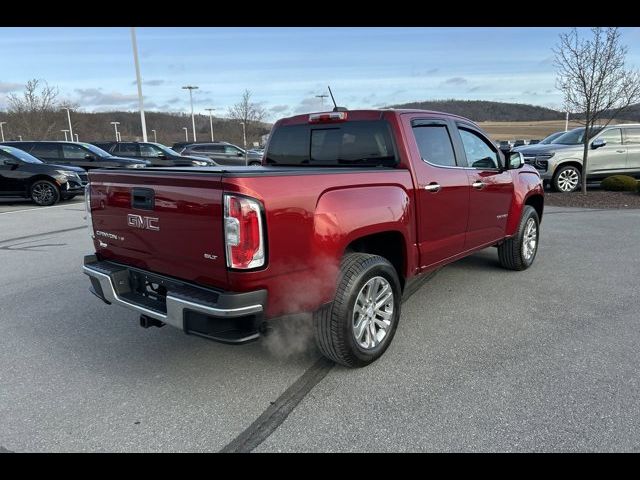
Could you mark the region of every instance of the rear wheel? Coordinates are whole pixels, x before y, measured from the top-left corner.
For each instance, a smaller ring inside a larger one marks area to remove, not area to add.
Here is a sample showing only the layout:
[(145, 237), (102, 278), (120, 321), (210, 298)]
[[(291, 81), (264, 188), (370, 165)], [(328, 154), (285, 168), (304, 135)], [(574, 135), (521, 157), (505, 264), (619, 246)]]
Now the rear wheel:
[(33, 183), (31, 187), (31, 198), (38, 206), (48, 206), (56, 204), (60, 198), (60, 192), (57, 186), (51, 182), (46, 180), (40, 180)]
[(261, 163), (259, 162), (254, 162), (256, 161), (252, 162), (248, 165), (251, 166), (261, 166)]
[(384, 258), (376, 255), (353, 253), (345, 256), (341, 265), (336, 294), (332, 303), (323, 307), (314, 314), (314, 323), (316, 343), (321, 352), (328, 358), (347, 367), (360, 367), (368, 365), (380, 357), (386, 350), (391, 342), (396, 330), (400, 314), (401, 300), (401, 289), (396, 269)]
[(498, 252), (500, 264), (505, 268), (512, 270), (523, 270), (529, 267), (533, 262), (537, 252), (539, 241), (539, 218), (535, 209), (529, 205), (525, 205), (516, 235), (506, 240), (498, 246)]

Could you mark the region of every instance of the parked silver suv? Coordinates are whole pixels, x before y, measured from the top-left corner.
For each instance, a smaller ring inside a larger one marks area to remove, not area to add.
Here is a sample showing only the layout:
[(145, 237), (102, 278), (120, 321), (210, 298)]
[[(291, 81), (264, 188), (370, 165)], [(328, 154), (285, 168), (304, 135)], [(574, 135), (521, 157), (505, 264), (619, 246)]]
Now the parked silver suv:
[[(605, 128), (599, 127), (593, 130), (589, 144), (588, 167), (587, 176), (588, 180), (599, 180), (614, 174), (624, 174), (640, 178), (640, 124), (622, 124), (620, 125), (610, 125)], [(549, 183), (554, 190), (566, 193), (574, 191), (580, 187), (583, 171), (582, 166), (584, 126), (566, 132), (548, 144), (540, 144), (524, 147), (518, 149), (523, 155), (526, 163), (533, 165), (539, 172), (545, 183)]]

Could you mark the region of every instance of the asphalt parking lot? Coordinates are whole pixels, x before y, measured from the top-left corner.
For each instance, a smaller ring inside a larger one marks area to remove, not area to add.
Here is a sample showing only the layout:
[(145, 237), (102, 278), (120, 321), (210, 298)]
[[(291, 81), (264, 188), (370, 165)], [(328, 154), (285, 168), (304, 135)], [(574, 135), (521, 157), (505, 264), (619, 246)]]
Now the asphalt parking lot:
[[(142, 329), (134, 312), (103, 304), (88, 292), (88, 278), (81, 273), (82, 255), (92, 251), (81, 198), (49, 208), (36, 208), (27, 203), (0, 204), (0, 451), (218, 451), (233, 445), (260, 451), (640, 451), (640, 307), (639, 278), (640, 210), (586, 210), (549, 207), (542, 224), (540, 246), (535, 264), (524, 273), (501, 270), (493, 248), (443, 268), (404, 304), (398, 332), (387, 353), (375, 364), (359, 370), (323, 366), (314, 348), (302, 348), (306, 342), (262, 341), (236, 348), (185, 335), (171, 327)], [(299, 402), (287, 417), (264, 415), (287, 399), (291, 406), (291, 387), (314, 375), (297, 394)], [(260, 434), (256, 419), (268, 417), (270, 436)]]

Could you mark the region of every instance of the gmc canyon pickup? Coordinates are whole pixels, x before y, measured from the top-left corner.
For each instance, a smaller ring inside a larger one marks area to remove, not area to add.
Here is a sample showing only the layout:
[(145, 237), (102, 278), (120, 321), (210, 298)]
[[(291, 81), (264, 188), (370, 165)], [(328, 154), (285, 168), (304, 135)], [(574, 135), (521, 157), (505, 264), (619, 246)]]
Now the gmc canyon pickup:
[(140, 313), (142, 327), (172, 325), (187, 333), (229, 343), (242, 343), (256, 339), (268, 329), (266, 321), (289, 314), (313, 312), (316, 343), (327, 358), (352, 368), (367, 365), (380, 357), (391, 343), (400, 318), (401, 298), (414, 290), (423, 274), (492, 245), (496, 247), (501, 266), (515, 271), (529, 268), (536, 255), (544, 204), (540, 174), (516, 152), (506, 159), (477, 125), (467, 119), (444, 113), (414, 110), (335, 111), (295, 116), (275, 122), (261, 167), (146, 168), (138, 170), (91, 171), (86, 193), (87, 217), (96, 252), (85, 257), (83, 271), (91, 278), (91, 292), (107, 303), (120, 305)]

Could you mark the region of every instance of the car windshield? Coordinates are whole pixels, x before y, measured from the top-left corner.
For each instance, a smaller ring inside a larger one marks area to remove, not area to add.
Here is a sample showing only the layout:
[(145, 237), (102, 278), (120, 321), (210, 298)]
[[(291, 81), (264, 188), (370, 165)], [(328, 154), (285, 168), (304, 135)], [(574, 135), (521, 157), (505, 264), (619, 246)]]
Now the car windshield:
[(4, 147), (0, 147), (4, 152), (8, 153), (21, 160), (28, 163), (38, 164), (42, 164), (43, 162), (37, 158), (24, 151), (17, 148), (2, 146)]
[(161, 150), (168, 156), (176, 156), (176, 152), (170, 148), (164, 145), (156, 143), (151, 144), (153, 145)]
[(112, 155), (104, 150), (94, 145), (87, 143), (83, 143), (79, 144), (81, 145), (89, 150), (96, 155), (100, 157), (111, 157)]
[[(552, 144), (575, 145), (582, 144), (584, 139), (585, 127), (580, 127), (566, 132), (550, 142)], [(601, 131), (601, 128), (593, 128), (589, 137), (590, 138), (592, 137)]]
[(552, 143), (553, 140), (557, 139), (557, 138), (567, 132), (556, 132), (546, 137), (538, 143), (543, 144), (547, 144)]

